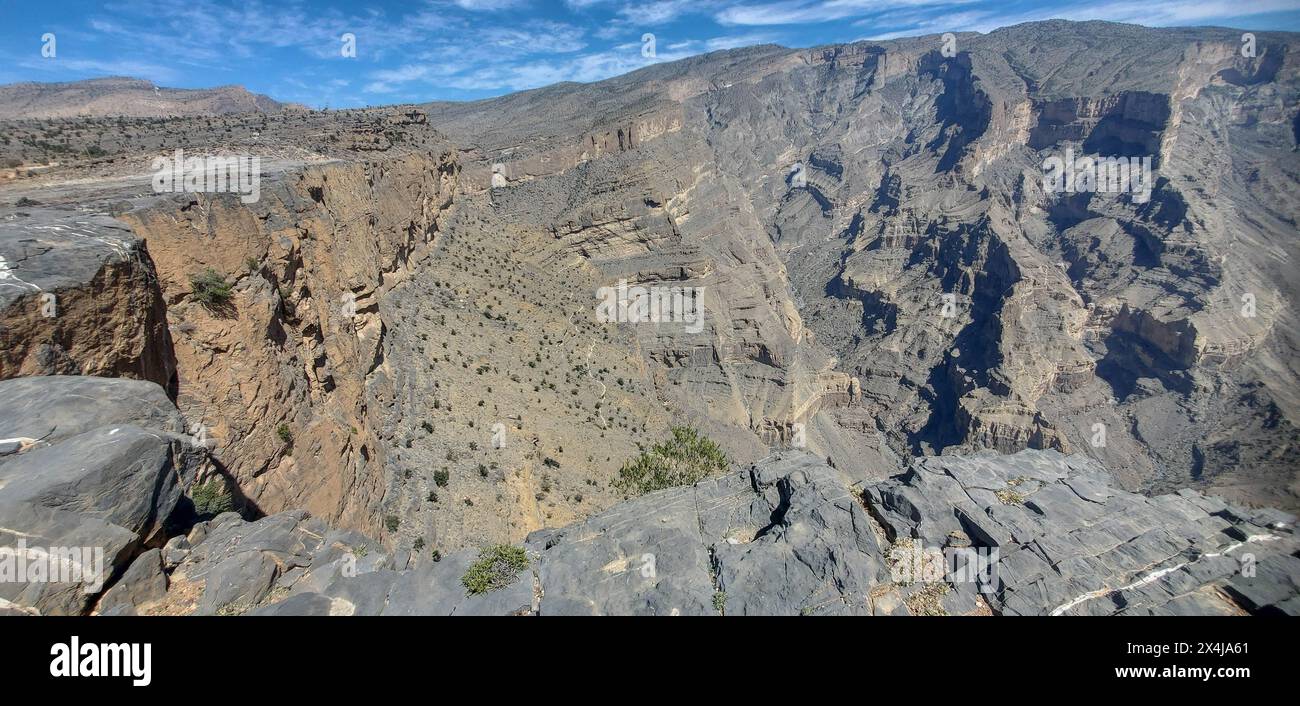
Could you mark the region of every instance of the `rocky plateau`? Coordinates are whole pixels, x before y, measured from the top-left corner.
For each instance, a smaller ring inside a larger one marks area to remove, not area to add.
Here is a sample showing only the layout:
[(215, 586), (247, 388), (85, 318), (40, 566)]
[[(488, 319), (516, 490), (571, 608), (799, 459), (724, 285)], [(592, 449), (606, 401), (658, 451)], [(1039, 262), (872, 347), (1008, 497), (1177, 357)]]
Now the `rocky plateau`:
[[(1239, 31), (1047, 21), (958, 36), (953, 53), (935, 36), (800, 49), (760, 45), (664, 63), (594, 84), (561, 84), (484, 101), (314, 112), (227, 89), (148, 106), (134, 81), (68, 88), (2, 86), (30, 102), (0, 101), (0, 340), (0, 542), (104, 548), (106, 585), (0, 582), (0, 614), (572, 614), (1009, 615), (1296, 614), (1300, 582), (1293, 514), (1300, 508), (1300, 323), (1294, 310), (1300, 210), (1300, 40), (1290, 33), (1259, 33), (1255, 56), (1242, 56)], [(622, 465), (682, 424), (701, 430), (727, 453), (728, 471), (695, 484), (629, 498), (615, 483)], [(190, 156), (257, 155), (259, 195), (156, 190), (150, 165), (179, 150)], [(1150, 160), (1148, 191), (1061, 193), (1045, 187), (1044, 160), (1068, 155)], [(699, 291), (701, 322), (633, 323), (601, 320), (598, 291), (620, 284)], [(914, 581), (898, 562), (937, 554), (996, 555), (991, 572)], [(522, 549), (521, 565), (489, 593), (466, 591), (478, 555), (500, 545)]]

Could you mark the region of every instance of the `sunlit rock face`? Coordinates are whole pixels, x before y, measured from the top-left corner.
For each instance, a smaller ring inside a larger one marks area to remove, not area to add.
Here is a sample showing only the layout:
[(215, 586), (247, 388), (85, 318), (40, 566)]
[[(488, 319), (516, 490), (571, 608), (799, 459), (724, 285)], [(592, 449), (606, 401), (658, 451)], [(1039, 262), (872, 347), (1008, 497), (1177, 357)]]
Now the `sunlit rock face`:
[[(1295, 276), (1297, 163), (1296, 39), (1260, 32), (1255, 56), (1243, 56), (1241, 37), (1225, 30), (1152, 29), (1096, 23), (1045, 22), (955, 38), (927, 37), (800, 50), (769, 46), (715, 53), (588, 85), (566, 84), (481, 102), (353, 111), (237, 113), (130, 124), (84, 119), (106, 156), (11, 176), (0, 195), (1, 377), (99, 375), (155, 382), (184, 415), (184, 435), (201, 436), (214, 466), (201, 474), (228, 480), (251, 518), (302, 509), (331, 526), (366, 533), (392, 552), (522, 541), (531, 533), (584, 521), (623, 500), (610, 484), (622, 463), (684, 422), (708, 434), (740, 465), (766, 458), (775, 448), (801, 446), (855, 483), (881, 483), (928, 457), (1045, 449), (1100, 461), (1119, 490), (1165, 494), (1191, 487), (1245, 506), (1297, 507)], [(150, 193), (148, 164), (183, 147), (262, 155), (260, 198), (250, 203), (233, 194)], [(601, 317), (601, 291), (691, 292), (700, 315), (656, 320)], [(194, 281), (210, 269), (232, 286), (223, 307), (198, 301)], [(40, 121), (12, 125), (18, 139), (42, 130)]]

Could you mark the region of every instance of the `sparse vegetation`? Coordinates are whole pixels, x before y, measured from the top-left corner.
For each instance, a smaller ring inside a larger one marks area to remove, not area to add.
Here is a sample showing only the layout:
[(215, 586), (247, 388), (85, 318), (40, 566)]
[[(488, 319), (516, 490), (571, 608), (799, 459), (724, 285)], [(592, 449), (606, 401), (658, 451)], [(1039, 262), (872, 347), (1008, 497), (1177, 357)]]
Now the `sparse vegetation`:
[(1010, 488), (1005, 488), (995, 492), (995, 495), (1000, 502), (1005, 505), (1016, 505), (1023, 504), (1027, 498), (1024, 494)]
[(943, 582), (930, 582), (906, 597), (904, 601), (911, 615), (926, 616), (943, 616), (948, 614), (942, 603), (942, 599), (950, 590), (948, 584)]
[(523, 548), (509, 545), (497, 545), (481, 551), (478, 561), (471, 565), (462, 578), (462, 583), (465, 587), (468, 595), (477, 595), (507, 587), (516, 579), (519, 573), (528, 567), (527, 553)]
[(638, 495), (670, 487), (693, 484), (724, 471), (729, 462), (725, 454), (717, 444), (690, 427), (674, 427), (672, 431), (672, 438), (656, 445), (636, 458), (625, 461), (612, 485), (627, 495)]
[(233, 285), (227, 281), (224, 275), (211, 268), (207, 268), (203, 273), (190, 277), (193, 298), (209, 310), (217, 311), (229, 306), (232, 295)]
[(191, 497), (195, 510), (199, 517), (211, 517), (234, 510), (233, 497), (229, 492), (223, 480), (214, 478), (205, 483), (194, 488), (191, 493)]

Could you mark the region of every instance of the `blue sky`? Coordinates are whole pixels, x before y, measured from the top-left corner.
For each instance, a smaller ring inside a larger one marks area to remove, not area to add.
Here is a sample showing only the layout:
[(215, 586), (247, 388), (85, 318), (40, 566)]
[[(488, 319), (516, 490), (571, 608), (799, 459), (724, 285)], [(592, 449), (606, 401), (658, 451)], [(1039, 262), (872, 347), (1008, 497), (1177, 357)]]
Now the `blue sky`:
[[(984, 31), (1019, 22), (1053, 18), (1114, 20), (1155, 26), (1216, 25), (1258, 30), (1300, 30), (1300, 0), (1105, 0), (1061, 2), (1050, 0), (579, 0), (333, 0), (262, 2), (199, 0), (85, 2), (74, 0), (0, 0), (0, 82), (73, 80), (108, 75), (134, 75), (166, 86), (201, 87), (236, 83), (281, 100), (335, 108), (422, 101), (477, 99), (562, 81), (594, 81), (655, 63), (715, 50), (771, 42), (793, 47), (951, 31)], [(54, 33), (56, 56), (42, 57), (42, 34)], [(356, 37), (356, 57), (343, 57), (343, 33)], [(654, 52), (647, 51), (646, 34), (654, 34)]]

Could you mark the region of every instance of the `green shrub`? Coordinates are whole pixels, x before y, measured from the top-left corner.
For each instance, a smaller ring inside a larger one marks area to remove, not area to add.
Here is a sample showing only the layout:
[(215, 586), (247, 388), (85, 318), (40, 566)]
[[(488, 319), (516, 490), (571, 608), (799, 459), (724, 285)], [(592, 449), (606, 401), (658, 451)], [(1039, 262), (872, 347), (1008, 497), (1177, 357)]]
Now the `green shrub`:
[(449, 480), (449, 472), (446, 468), (434, 472), (433, 479), (435, 483), (438, 487), (447, 487)]
[(656, 445), (638, 457), (625, 462), (613, 482), (614, 487), (620, 490), (626, 495), (638, 495), (671, 487), (693, 484), (724, 471), (729, 463), (725, 454), (717, 444), (690, 427), (673, 427), (672, 438)]
[(213, 479), (192, 489), (191, 497), (196, 513), (201, 517), (209, 517), (233, 510), (234, 505), (232, 496), (227, 490), (225, 482), (219, 479)]
[(289, 427), (286, 423), (282, 423), (277, 426), (276, 433), (280, 440), (287, 445), (291, 445), (293, 441), (293, 437)]
[(387, 515), (385, 518), (385, 525), (389, 532), (396, 532), (400, 525), (400, 518), (394, 515)]
[(233, 284), (227, 282), (224, 276), (212, 268), (207, 268), (202, 274), (190, 276), (193, 298), (207, 308), (212, 309), (218, 309), (228, 305), (232, 294)]
[(476, 595), (504, 588), (514, 582), (520, 572), (528, 567), (527, 553), (523, 548), (507, 545), (497, 545), (481, 551), (478, 561), (471, 565), (462, 578), (462, 583), (465, 587), (468, 595)]

